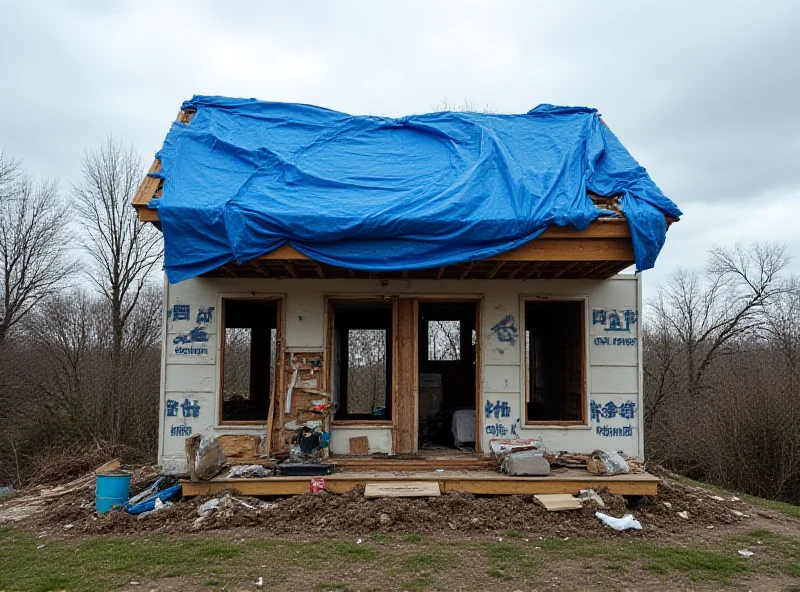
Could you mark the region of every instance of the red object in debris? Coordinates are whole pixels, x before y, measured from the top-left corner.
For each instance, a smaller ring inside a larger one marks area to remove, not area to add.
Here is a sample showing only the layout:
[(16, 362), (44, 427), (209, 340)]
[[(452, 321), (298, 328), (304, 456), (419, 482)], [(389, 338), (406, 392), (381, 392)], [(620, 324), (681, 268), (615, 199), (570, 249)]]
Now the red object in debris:
[(326, 486), (325, 479), (319, 478), (314, 478), (310, 480), (310, 492), (314, 493), (325, 490)]

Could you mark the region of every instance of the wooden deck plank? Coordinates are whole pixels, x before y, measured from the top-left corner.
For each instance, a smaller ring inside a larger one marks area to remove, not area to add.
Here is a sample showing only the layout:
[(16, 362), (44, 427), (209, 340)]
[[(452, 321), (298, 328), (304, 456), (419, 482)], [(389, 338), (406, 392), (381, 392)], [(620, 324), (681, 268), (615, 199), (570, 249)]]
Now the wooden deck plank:
[[(546, 477), (516, 477), (490, 471), (371, 471), (367, 472), (345, 471), (324, 477), (327, 490), (336, 493), (344, 493), (358, 486), (373, 482), (410, 481), (436, 481), (442, 491), (457, 491), (483, 495), (536, 494), (577, 494), (579, 490), (604, 486), (612, 493), (624, 495), (657, 495), (658, 478), (647, 473), (612, 476), (594, 476), (585, 471), (574, 470), (556, 474)], [(220, 492), (225, 489), (232, 488), (246, 495), (264, 496), (301, 494), (309, 491), (309, 484), (312, 477), (271, 477), (258, 479), (215, 479), (208, 481), (182, 481), (184, 497)]]

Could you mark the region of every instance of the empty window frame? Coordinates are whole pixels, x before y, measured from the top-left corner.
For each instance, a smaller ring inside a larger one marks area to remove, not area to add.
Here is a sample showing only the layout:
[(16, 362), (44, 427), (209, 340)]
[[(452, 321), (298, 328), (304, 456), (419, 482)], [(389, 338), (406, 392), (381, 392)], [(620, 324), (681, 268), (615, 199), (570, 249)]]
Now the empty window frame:
[(391, 419), (392, 361), (392, 327), (393, 313), (391, 303), (350, 301), (330, 303), (333, 316), (332, 369), (335, 402), (337, 407), (334, 420), (347, 421), (386, 421)]
[(526, 398), (526, 422), (530, 424), (586, 424), (585, 369), (585, 301), (549, 301), (525, 301)]
[(223, 303), (222, 328), (222, 367), (220, 412), (221, 422), (242, 422), (263, 423), (267, 422), (275, 375), (275, 366), (277, 343), (278, 302), (274, 299), (269, 301), (225, 299)]

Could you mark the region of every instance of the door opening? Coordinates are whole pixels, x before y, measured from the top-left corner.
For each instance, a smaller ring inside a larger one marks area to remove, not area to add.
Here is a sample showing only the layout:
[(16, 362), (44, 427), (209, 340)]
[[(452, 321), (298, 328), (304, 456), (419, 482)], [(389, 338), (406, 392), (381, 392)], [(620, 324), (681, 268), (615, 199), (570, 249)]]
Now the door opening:
[(477, 302), (435, 302), (419, 300), (418, 349), (418, 382), (419, 450), (424, 453), (443, 453), (455, 451), (474, 453), (477, 433), (476, 392), (477, 330)]

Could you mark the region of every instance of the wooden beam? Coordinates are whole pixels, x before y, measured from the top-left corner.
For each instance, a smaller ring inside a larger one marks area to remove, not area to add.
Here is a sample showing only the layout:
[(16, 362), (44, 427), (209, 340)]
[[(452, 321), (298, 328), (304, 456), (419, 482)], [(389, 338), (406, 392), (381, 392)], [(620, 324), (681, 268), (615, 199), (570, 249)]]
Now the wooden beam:
[(437, 276), (436, 278), (437, 280), (441, 280), (444, 274), (446, 267), (444, 266), (441, 267), (440, 266), (437, 272)]
[(495, 276), (505, 264), (507, 262), (503, 261), (499, 261), (492, 267), (488, 274), (487, 279), (493, 279)]
[(229, 276), (233, 278), (238, 278), (238, 274), (230, 267), (227, 264), (222, 266), (223, 271)]
[(467, 263), (466, 268), (462, 274), (460, 279), (466, 279), (473, 268), (475, 263), (474, 261), (471, 261)]
[[(153, 210), (149, 208), (149, 203), (153, 197), (159, 190), (164, 180), (150, 175), (161, 171), (161, 164), (160, 159), (156, 158), (150, 168), (147, 175), (139, 187), (132, 200), (131, 204), (136, 210), (140, 221), (145, 222), (158, 223), (160, 220), (157, 210)], [(181, 110), (176, 117), (176, 121), (187, 125), (196, 111), (195, 110), (187, 111)]]
[(294, 278), (298, 278), (298, 273), (294, 265), (291, 260), (282, 260), (283, 265), (289, 274)]
[[(569, 473), (562, 477), (554, 475), (547, 477), (514, 477), (494, 472), (449, 470), (442, 472), (426, 471), (414, 472), (412, 477), (407, 471), (398, 471), (340, 472), (325, 477), (326, 490), (332, 493), (343, 493), (372, 482), (408, 481), (411, 477), (416, 481), (434, 482), (439, 484), (441, 491), (456, 491), (482, 495), (527, 495), (557, 493), (576, 494), (582, 489), (605, 487), (612, 493), (620, 495), (657, 495), (659, 479), (647, 473), (620, 475), (611, 477), (595, 476), (583, 470), (578, 474)], [(296, 495), (308, 493), (311, 477), (270, 477), (264, 478), (216, 479), (205, 481), (181, 481), (184, 496), (188, 497), (220, 492), (226, 489), (234, 489), (243, 494), (257, 496)]]
[(271, 276), (269, 271), (263, 263), (263, 262), (257, 259), (253, 259), (252, 263), (254, 267), (259, 274), (260, 275), (265, 278), (270, 278)]
[(316, 261), (313, 261), (313, 264), (316, 270), (319, 277), (323, 279), (326, 277), (326, 276), (322, 267), (320, 263)]
[(564, 266), (551, 277), (551, 279), (556, 279), (560, 277), (577, 266), (579, 262), (573, 262)]

